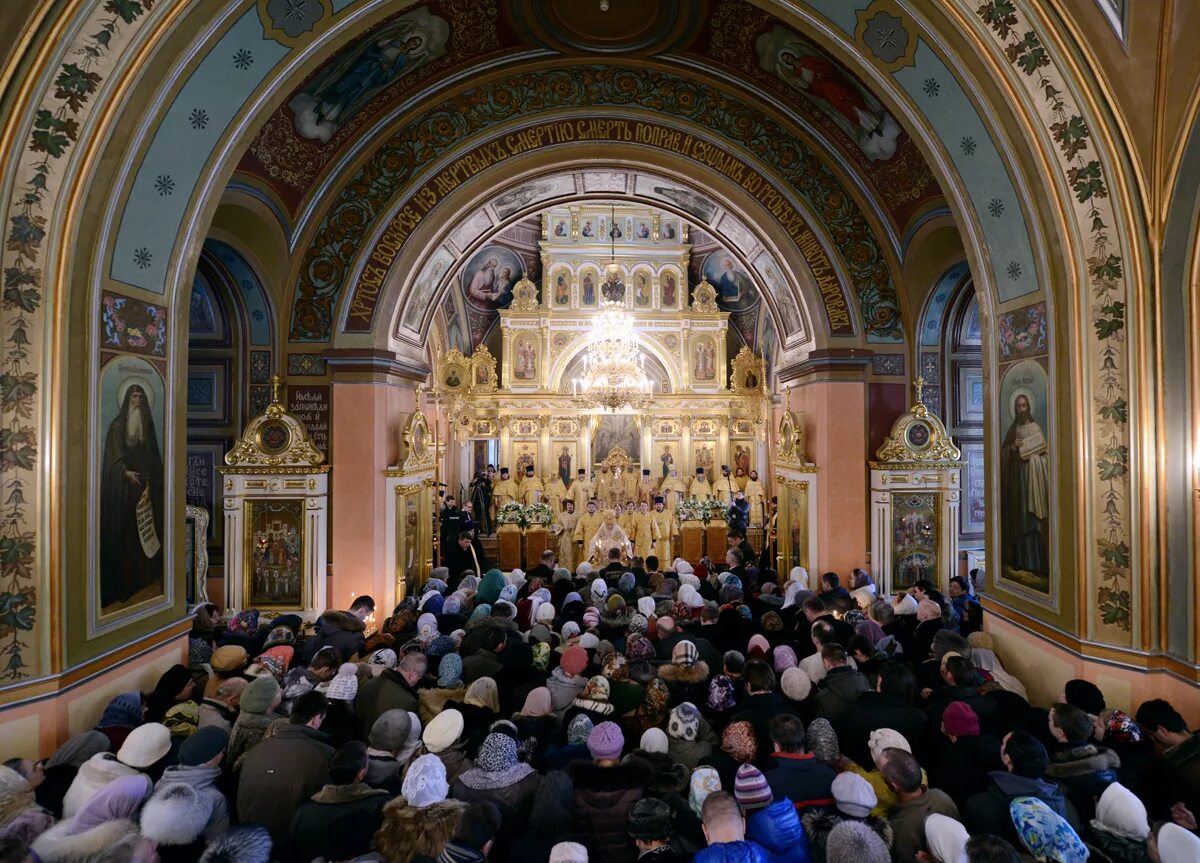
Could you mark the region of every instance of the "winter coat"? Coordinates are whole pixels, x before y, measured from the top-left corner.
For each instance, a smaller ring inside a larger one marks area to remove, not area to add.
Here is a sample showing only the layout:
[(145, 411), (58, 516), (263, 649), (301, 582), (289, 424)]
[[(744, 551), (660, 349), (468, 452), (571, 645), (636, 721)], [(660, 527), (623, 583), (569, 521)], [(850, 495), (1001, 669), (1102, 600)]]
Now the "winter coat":
[(402, 762), (389, 753), (368, 748), (368, 759), (367, 772), (364, 782), (372, 787), (385, 789), (392, 795), (399, 794), (407, 762)]
[(306, 726), (288, 723), (279, 727), (273, 736), (265, 739), (246, 755), (241, 771), (237, 797), (237, 810), (240, 821), (244, 823), (255, 822), (267, 827), (276, 843), (282, 843), (287, 837), (291, 819), (297, 807), (327, 784), (329, 779), (328, 762), (334, 750), (318, 739), (314, 731)]
[(1109, 748), (1089, 744), (1052, 752), (1046, 772), (1047, 777), (1059, 782), (1064, 792), (1075, 805), (1081, 820), (1087, 823), (1095, 813), (1095, 802), (1108, 786), (1117, 781), (1120, 758)]
[(776, 800), (785, 797), (791, 800), (796, 810), (802, 814), (810, 808), (832, 808), (834, 803), (831, 786), (837, 774), (834, 769), (819, 761), (811, 754), (795, 754), (778, 752), (774, 754), (773, 760), (776, 766), (764, 774)]
[(140, 819), (142, 836), (164, 846), (187, 846), (202, 838), (210, 840), (224, 834), (230, 827), (228, 804), (224, 795), (215, 785), (221, 775), (221, 768), (215, 767), (177, 765), (167, 769), (157, 784), (153, 794), (143, 808)]
[(842, 752), (856, 763), (869, 766), (873, 761), (868, 744), (871, 732), (884, 728), (894, 729), (906, 738), (916, 759), (924, 763), (930, 750), (929, 739), (929, 728), (925, 714), (921, 709), (895, 695), (868, 691), (861, 694), (841, 712), (834, 724)]
[(393, 669), (384, 669), (378, 676), (362, 684), (359, 688), (355, 705), (358, 716), (359, 739), (366, 741), (375, 722), (386, 710), (395, 709), (417, 713), (419, 705), (417, 692), (399, 672)]
[(573, 782), (578, 829), (595, 837), (595, 859), (610, 863), (634, 863), (637, 855), (635, 846), (628, 835), (628, 815), (633, 807), (644, 795), (643, 789), (650, 783), (653, 775), (644, 762), (634, 760), (612, 767), (604, 767), (588, 762), (577, 762), (570, 765), (568, 772)]
[(1000, 757), (1000, 740), (990, 734), (959, 737), (955, 743), (947, 741), (934, 771), (931, 785), (941, 789), (959, 805), (963, 805), (972, 795), (986, 790), (990, 773), (1005, 769)]
[(232, 727), (226, 750), (225, 762), (235, 771), (240, 770), (242, 762), (249, 751), (266, 737), (268, 728), (275, 722), (284, 719), (279, 714), (273, 713), (262, 714), (240, 713)]
[(512, 717), (512, 721), (516, 725), (519, 739), (522, 743), (527, 743), (532, 747), (531, 751), (530, 762), (536, 768), (540, 768), (547, 748), (562, 739), (562, 728), (559, 722), (552, 716), (525, 716), (518, 714)]
[(468, 686), (476, 680), (485, 677), (490, 677), (494, 679), (503, 666), (498, 655), (491, 650), (483, 649), (470, 656), (466, 656), (462, 661), (463, 666), (462, 679)]
[(115, 779), (125, 776), (137, 775), (139, 771), (118, 761), (115, 754), (104, 752), (93, 756), (81, 766), (63, 800), (63, 819), (71, 818), (81, 810), (102, 788)]
[(382, 823), (382, 810), (390, 798), (387, 792), (359, 783), (345, 785), (327, 785), (296, 809), (291, 821), (287, 841), (277, 855), (280, 860), (305, 863), (319, 857), (329, 860), (346, 860), (368, 853), (374, 835)]
[(343, 663), (351, 661), (353, 657), (360, 655), (365, 651), (365, 623), (350, 612), (335, 610), (328, 610), (322, 614), (316, 623), (316, 635), (308, 639), (303, 645), (300, 661), (305, 665), (310, 664), (312, 659), (321, 648), (332, 647), (337, 650)]
[(424, 728), (442, 710), (449, 701), (462, 701), (465, 696), (466, 687), (448, 688), (435, 687), (418, 690), (418, 705), (417, 714)]
[(826, 845), (830, 832), (842, 821), (855, 821), (865, 824), (873, 830), (890, 850), (893, 844), (894, 834), (889, 822), (881, 818), (871, 817), (864, 819), (851, 818), (837, 811), (810, 810), (801, 816), (804, 832), (808, 836), (810, 855), (813, 863), (826, 863)]
[(746, 838), (762, 846), (767, 854), (768, 863), (809, 863), (812, 859), (808, 839), (792, 802), (784, 797), (776, 800), (767, 807), (751, 813), (746, 821)]
[(730, 724), (740, 721), (748, 721), (752, 723), (756, 738), (758, 757), (754, 763), (761, 769), (769, 769), (775, 766), (771, 758), (774, 747), (769, 733), (769, 722), (772, 717), (783, 714), (801, 716), (795, 705), (778, 692), (760, 693), (747, 696), (730, 720)]
[(136, 824), (127, 818), (104, 822), (92, 828), (73, 835), (66, 833), (72, 826), (71, 820), (66, 820), (49, 829), (36, 839), (30, 849), (41, 863), (145, 863), (151, 863), (156, 859), (152, 846), (141, 838)]
[(625, 757), (624, 761), (637, 760), (644, 762), (653, 772), (653, 777), (646, 789), (649, 796), (661, 797), (668, 793), (684, 794), (688, 791), (690, 776), (689, 768), (673, 759), (670, 754), (647, 752), (641, 749), (635, 749), (631, 754)]
[(566, 744), (562, 745), (552, 745), (546, 748), (543, 758), (545, 771), (568, 769), (569, 765), (578, 761), (591, 761), (591, 755), (585, 744)]
[(1065, 819), (1077, 832), (1080, 827), (1080, 820), (1075, 809), (1065, 797), (1056, 783), (1042, 779), (1030, 779), (1005, 772), (997, 771), (990, 774), (987, 790), (968, 799), (962, 810), (964, 824), (970, 835), (989, 833), (1005, 838), (1016, 847), (1023, 847), (1012, 823), (1009, 806), (1013, 799), (1024, 796), (1036, 797)]
[(1164, 751), (1161, 756), (1171, 767), (1172, 783), (1176, 788), (1175, 799), (1183, 801), (1193, 812), (1200, 812), (1200, 733), (1192, 735), (1186, 740)]
[(373, 844), (386, 863), (410, 863), (418, 854), (436, 858), (444, 849), (456, 831), (462, 814), (469, 807), (466, 803), (455, 800), (446, 800), (424, 808), (411, 807), (405, 798), (398, 797), (385, 804), (382, 811), (382, 825), (375, 835)]
[(863, 693), (867, 692), (870, 688), (865, 675), (847, 665), (830, 669), (825, 678), (818, 683), (817, 699), (818, 713), (832, 723), (836, 723), (844, 711)]
[(669, 692), (669, 706), (673, 708), (683, 702), (689, 702), (698, 706), (706, 704), (708, 688), (709, 666), (702, 660), (689, 667), (672, 663), (661, 666), (657, 675), (667, 684)]
[(507, 851), (516, 837), (527, 831), (529, 818), (535, 794), (541, 782), (540, 774), (533, 772), (511, 784), (497, 788), (473, 788), (466, 785), (461, 776), (451, 787), (451, 797), (469, 804), (479, 802), (490, 802), (500, 810), (501, 824), (495, 839), (495, 859), (506, 859)]
[(550, 691), (552, 705), (555, 715), (561, 720), (565, 713), (585, 686), (588, 679), (581, 675), (573, 676), (568, 675), (562, 668), (556, 667), (547, 679), (546, 686)]
[(902, 861), (913, 860), (918, 851), (928, 850), (925, 834), (925, 820), (931, 814), (939, 814), (960, 820), (959, 809), (951, 798), (938, 788), (928, 790), (919, 797), (906, 801), (897, 802), (889, 811), (889, 820), (893, 829), (894, 838), (892, 848), (895, 859)]
[(989, 695), (981, 695), (975, 686), (946, 686), (934, 691), (930, 698), (926, 713), (929, 729), (934, 730), (940, 729), (943, 714), (951, 702), (962, 701), (972, 708), (978, 717), (981, 733), (994, 733), (998, 716), (998, 703)]
[(695, 855), (692, 863), (768, 863), (768, 852), (754, 841), (743, 841), (724, 843), (708, 846)]
[(222, 702), (206, 698), (201, 702), (198, 712), (198, 729), (210, 726), (217, 727), (230, 733), (233, 725), (239, 714), (237, 709), (231, 708)]

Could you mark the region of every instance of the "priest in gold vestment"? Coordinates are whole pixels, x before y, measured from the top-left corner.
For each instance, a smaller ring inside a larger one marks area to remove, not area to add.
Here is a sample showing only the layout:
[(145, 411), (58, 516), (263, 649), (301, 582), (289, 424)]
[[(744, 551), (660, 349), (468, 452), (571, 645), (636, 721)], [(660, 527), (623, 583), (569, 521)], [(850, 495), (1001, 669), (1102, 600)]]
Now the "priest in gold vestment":
[(588, 479), (586, 470), (581, 468), (577, 472), (577, 477), (570, 487), (569, 494), (574, 501), (577, 514), (582, 515), (588, 502), (595, 496), (595, 483)]
[(519, 492), (517, 484), (510, 477), (508, 467), (501, 467), (501, 480), (493, 487), (493, 505), (497, 514), (502, 505), (517, 500)]
[(637, 509), (632, 515), (630, 522), (632, 529), (630, 535), (633, 545), (634, 555), (644, 558), (652, 554), (655, 542), (660, 538), (658, 528), (647, 503), (643, 501), (639, 503)]
[(556, 519), (550, 530), (557, 540), (557, 553), (559, 565), (573, 571), (577, 565), (575, 543), (575, 533), (581, 517), (575, 508), (574, 500), (567, 499), (564, 504), (564, 509), (556, 515)]
[(749, 522), (751, 527), (762, 527), (764, 520), (765, 489), (759, 479), (757, 471), (751, 470), (744, 491), (745, 496), (750, 506)]
[(562, 511), (564, 501), (568, 496), (568, 489), (564, 484), (560, 475), (556, 473), (551, 476), (544, 484), (544, 493), (543, 497), (546, 503), (550, 506), (553, 513), (557, 514)]
[(663, 499), (666, 511), (674, 517), (679, 502), (685, 495), (687, 490), (683, 482), (679, 477), (675, 469), (671, 469), (667, 477), (663, 481), (659, 491)]
[(535, 475), (533, 467), (531, 466), (527, 468), (526, 475), (519, 487), (519, 494), (522, 504), (529, 505), (542, 501), (544, 490), (541, 480)]
[[(597, 500), (589, 500), (586, 504), (586, 510), (580, 517), (577, 523), (573, 540), (585, 545), (603, 523), (603, 515), (598, 511)], [(585, 547), (581, 560), (587, 558), (588, 554)]]
[(692, 480), (689, 489), (689, 496), (701, 500), (708, 500), (714, 497), (712, 486), (707, 480), (703, 468), (697, 468), (695, 477)]
[(721, 469), (721, 475), (716, 481), (714, 485), (714, 496), (727, 506), (731, 505), (735, 494), (739, 490), (736, 482), (730, 473), (730, 469), (727, 465), (723, 465)]
[(653, 520), (658, 534), (654, 545), (653, 552), (659, 559), (661, 567), (668, 567), (673, 559), (672, 554), (672, 538), (678, 533), (674, 514), (666, 509), (664, 498), (660, 496), (655, 499), (655, 506), (649, 515)]

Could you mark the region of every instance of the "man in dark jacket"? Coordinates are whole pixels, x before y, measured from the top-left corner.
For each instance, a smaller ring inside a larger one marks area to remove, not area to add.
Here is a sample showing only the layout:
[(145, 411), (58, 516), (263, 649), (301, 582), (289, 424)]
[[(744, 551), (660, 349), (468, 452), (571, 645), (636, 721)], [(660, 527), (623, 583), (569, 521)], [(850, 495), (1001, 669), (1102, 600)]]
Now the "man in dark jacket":
[(463, 659), (462, 682), (468, 685), (483, 677), (495, 677), (503, 666), (500, 653), (507, 639), (507, 633), (503, 628), (485, 625), (480, 630), (481, 646), (478, 650)]
[(635, 758), (624, 762), (620, 761), (624, 743), (623, 733), (615, 722), (602, 722), (590, 732), (587, 743), (591, 761), (574, 761), (567, 767), (573, 783), (576, 819), (579, 830), (594, 837), (596, 858), (607, 863), (635, 863), (636, 850), (628, 835), (628, 818), (635, 804), (643, 797), (645, 788), (653, 779), (653, 771), (645, 761)]
[(989, 773), (987, 790), (968, 798), (963, 811), (964, 826), (971, 835), (987, 833), (1003, 837), (1018, 847), (1022, 847), (1010, 814), (1010, 804), (1013, 799), (1026, 796), (1038, 798), (1056, 813), (1066, 819), (1073, 829), (1080, 829), (1080, 821), (1076, 810), (1065, 798), (1057, 784), (1043, 779), (1049, 760), (1046, 750), (1039, 741), (1027, 732), (1018, 730), (1010, 733), (1003, 740), (1001, 758), (1006, 770)]
[(329, 782), (329, 760), (334, 750), (320, 739), (319, 729), (326, 713), (327, 701), (324, 694), (313, 691), (300, 696), (295, 702), (288, 724), (278, 726), (274, 735), (264, 739), (248, 751), (241, 768), (237, 797), (237, 811), (240, 822), (261, 824), (269, 830), (275, 843), (280, 844), (286, 840), (291, 820), (297, 807)]
[(384, 669), (379, 676), (364, 683), (359, 689), (356, 702), (356, 711), (359, 723), (359, 736), (367, 739), (375, 722), (386, 710), (397, 709), (416, 713), (418, 708), (417, 685), (425, 675), (427, 668), (427, 658), (421, 653), (407, 653), (394, 669)]
[[(812, 625), (819, 621), (825, 621), (833, 627), (834, 633), (834, 640), (845, 647), (855, 635), (855, 630), (841, 619), (834, 617), (831, 608), (818, 596), (810, 596), (803, 601), (803, 611), (810, 632)], [(798, 623), (797, 628), (798, 632), (802, 630), (802, 626)], [(806, 651), (805, 656), (810, 653)], [(804, 647), (802, 642), (800, 647)]]
[(806, 738), (803, 725), (797, 716), (777, 715), (769, 721), (771, 747), (775, 767), (766, 772), (765, 776), (775, 799), (786, 797), (791, 800), (799, 814), (811, 809), (830, 810), (834, 806), (832, 783), (837, 774), (833, 768), (816, 760), (815, 756), (805, 752)]
[[(1184, 803), (1193, 813), (1200, 812), (1200, 733), (1191, 734), (1183, 717), (1164, 699), (1154, 699), (1141, 704), (1136, 713), (1136, 722), (1153, 740), (1171, 777), (1171, 801)], [(1146, 770), (1148, 774), (1159, 774), (1159, 770)]]
[(958, 806), (963, 806), (968, 798), (987, 789), (989, 773), (1005, 769), (1000, 757), (1000, 741), (991, 734), (981, 734), (978, 718), (971, 707), (964, 702), (951, 702), (943, 714), (941, 732), (950, 744), (942, 749), (940, 758), (931, 771), (931, 785), (941, 789), (953, 799)]
[(1121, 763), (1119, 757), (1113, 750), (1090, 742), (1095, 726), (1093, 718), (1080, 708), (1064, 703), (1056, 703), (1050, 708), (1048, 726), (1055, 743), (1051, 751), (1047, 776), (1062, 784), (1068, 792), (1084, 820), (1090, 820), (1094, 812), (1094, 800), (1100, 797), (1108, 786), (1119, 779), (1117, 773)]
[(821, 577), (822, 590), (818, 595), (827, 607), (840, 608), (851, 602), (849, 592), (840, 585), (840, 578), (836, 572), (826, 572)]
[(348, 860), (369, 852), (372, 838), (381, 825), (383, 807), (390, 799), (388, 792), (364, 784), (369, 763), (366, 744), (353, 740), (336, 751), (329, 762), (329, 783), (297, 808), (291, 822), (288, 842), (280, 857), (284, 860), (309, 860), (320, 857), (330, 860)]
[(347, 662), (357, 655), (361, 655), (365, 649), (365, 619), (373, 613), (375, 608), (374, 600), (369, 596), (363, 595), (354, 599), (348, 611), (330, 610), (323, 613), (316, 623), (316, 635), (308, 639), (303, 645), (301, 659), (306, 666), (322, 647), (331, 647), (337, 649), (342, 661)]
[(776, 690), (776, 677), (771, 667), (761, 660), (756, 659), (745, 663), (743, 677), (746, 696), (729, 722), (749, 721), (754, 728), (758, 756), (755, 762), (762, 769), (769, 769), (775, 766), (770, 725), (772, 718), (781, 715), (791, 715), (799, 721), (799, 715), (794, 704)]
[(448, 590), (455, 590), (461, 581), (464, 573), (472, 574), (481, 579), (489, 567), (487, 557), (474, 545), (475, 533), (469, 530), (463, 530), (458, 533), (456, 540), (447, 545), (444, 555), (444, 564), (449, 571)]
[(943, 713), (950, 703), (957, 701), (966, 702), (978, 716), (981, 731), (991, 733), (995, 727), (998, 713), (997, 704), (990, 696), (979, 694), (980, 679), (973, 665), (961, 656), (948, 656), (943, 663), (942, 676), (946, 685), (932, 693), (926, 712), (929, 729), (940, 729)]
[(875, 690), (863, 693), (843, 711), (834, 725), (843, 752), (859, 765), (869, 765), (871, 761), (869, 739), (871, 732), (883, 728), (890, 728), (900, 733), (909, 743), (918, 760), (924, 759), (928, 750), (928, 728), (925, 713), (913, 704), (915, 684), (912, 672), (906, 664), (898, 661), (889, 661), (880, 666)]
[(866, 677), (848, 664), (846, 652), (843, 646), (836, 643), (824, 645), (821, 650), (822, 660), (826, 670), (826, 677), (819, 682), (817, 695), (818, 713), (832, 723), (836, 723), (845, 709), (870, 688)]

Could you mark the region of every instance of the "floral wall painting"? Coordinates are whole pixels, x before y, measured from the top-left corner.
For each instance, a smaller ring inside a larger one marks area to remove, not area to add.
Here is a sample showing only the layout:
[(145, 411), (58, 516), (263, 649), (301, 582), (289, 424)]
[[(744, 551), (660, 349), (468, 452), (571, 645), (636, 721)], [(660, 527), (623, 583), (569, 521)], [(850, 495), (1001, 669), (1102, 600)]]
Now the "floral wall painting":
[(999, 405), (1003, 423), (1000, 447), (1000, 553), (1002, 578), (1029, 590), (1048, 595), (1050, 591), (1050, 557), (1051, 469), (1049, 445), (1047, 372), (1038, 360), (1022, 360), (1003, 369)]
[[(165, 356), (167, 341), (168, 310), (164, 306), (145, 302), (105, 291), (102, 295), (102, 306), (100, 344), (102, 349), (119, 351), (161, 357)], [(213, 305), (209, 302), (206, 306), (209, 324), (208, 332), (216, 332), (220, 324)]]
[(164, 388), (161, 373), (151, 362), (138, 357), (119, 357), (111, 360), (101, 373), (100, 392), (101, 463), (98, 486), (99, 492), (99, 607), (103, 617), (160, 597), (165, 593), (164, 564), (165, 533), (164, 462), (160, 433), (164, 426)]
[(1040, 302), (1029, 306), (999, 315), (997, 319), (997, 330), (1001, 361), (1041, 355), (1047, 353), (1047, 325), (1045, 303)]
[(468, 303), (475, 308), (485, 311), (492, 311), (507, 307), (512, 299), (512, 286), (521, 278), (525, 268), (521, 259), (515, 251), (503, 246), (489, 245), (474, 254), (463, 269), (461, 279), (463, 290)]
[(323, 67), (289, 103), (296, 132), (307, 139), (328, 143), (339, 128), (386, 86), (445, 54), (449, 30), (448, 23), (425, 8), (418, 8), (381, 28), (369, 38), (356, 43)]
[(812, 100), (817, 107), (852, 139), (856, 141), (864, 154), (873, 161), (888, 160), (895, 155), (901, 129), (893, 117), (865, 86), (841, 69), (838, 63), (811, 42), (783, 26), (777, 26), (757, 39), (756, 47), (761, 66)]
[(716, 348), (712, 338), (703, 336), (696, 339), (692, 354), (692, 372), (693, 380), (703, 383), (715, 381), (717, 376)]

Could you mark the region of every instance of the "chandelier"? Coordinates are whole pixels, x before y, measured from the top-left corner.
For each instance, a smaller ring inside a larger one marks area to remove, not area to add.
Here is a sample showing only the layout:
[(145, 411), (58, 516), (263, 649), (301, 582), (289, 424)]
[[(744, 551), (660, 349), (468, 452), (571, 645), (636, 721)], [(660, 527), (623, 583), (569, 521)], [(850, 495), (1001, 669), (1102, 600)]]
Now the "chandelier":
[(592, 332), (583, 357), (582, 374), (573, 381), (574, 397), (584, 405), (614, 411), (627, 407), (636, 410), (646, 409), (651, 404), (653, 393), (652, 383), (644, 368), (644, 359), (634, 327), (634, 318), (624, 310), (623, 303), (610, 300), (602, 300), (593, 323)]

